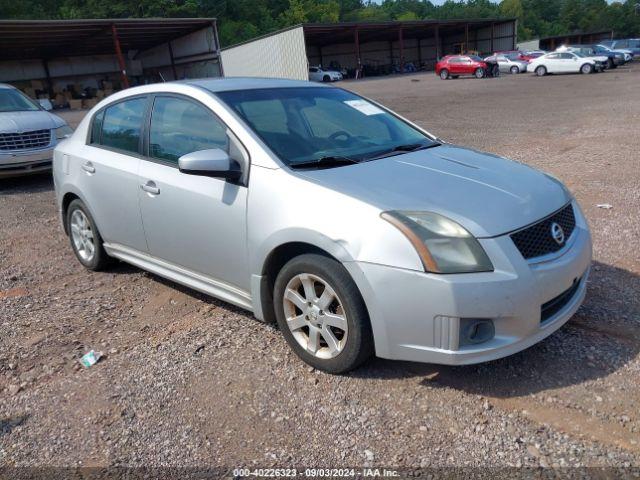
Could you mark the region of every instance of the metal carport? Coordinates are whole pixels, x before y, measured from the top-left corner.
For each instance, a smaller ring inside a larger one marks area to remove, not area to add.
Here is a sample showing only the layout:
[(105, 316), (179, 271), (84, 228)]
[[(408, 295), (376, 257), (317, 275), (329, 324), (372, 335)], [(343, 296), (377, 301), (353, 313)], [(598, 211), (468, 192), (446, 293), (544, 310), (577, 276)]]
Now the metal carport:
[(46, 81), (49, 94), (53, 93), (52, 80), (56, 77), (66, 76), (70, 77), (105, 73), (115, 65), (120, 77), (122, 89), (130, 85), (129, 66), (142, 76), (145, 69), (164, 70), (166, 76), (178, 78), (178, 65), (207, 60), (219, 63), (219, 46), (215, 18), (179, 18), (165, 19), (147, 18), (140, 19), (23, 20), (0, 20), (0, 81), (16, 82), (22, 80), (42, 79)]

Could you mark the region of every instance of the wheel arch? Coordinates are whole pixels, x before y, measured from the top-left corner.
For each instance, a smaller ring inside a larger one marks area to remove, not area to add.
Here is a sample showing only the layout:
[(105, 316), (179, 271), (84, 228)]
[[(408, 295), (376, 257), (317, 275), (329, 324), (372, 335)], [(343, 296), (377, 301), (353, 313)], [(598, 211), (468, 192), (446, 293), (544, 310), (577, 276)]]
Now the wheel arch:
[(254, 314), (259, 319), (269, 323), (275, 322), (275, 317), (273, 311), (273, 290), (275, 279), (282, 266), (295, 257), (307, 253), (313, 253), (325, 256), (341, 263), (349, 262), (354, 260), (342, 241), (332, 239), (320, 233), (305, 229), (294, 228), (281, 231), (267, 240), (254, 256), (252, 262), (251, 295), (253, 299)]
[(69, 234), (66, 223), (66, 219), (67, 211), (69, 206), (73, 200), (77, 199), (81, 201), (87, 209), (92, 218), (100, 233), (102, 233), (98, 220), (91, 207), (86, 200), (82, 194), (78, 191), (74, 189), (69, 189), (61, 196), (60, 207), (60, 213), (64, 231), (67, 236)]

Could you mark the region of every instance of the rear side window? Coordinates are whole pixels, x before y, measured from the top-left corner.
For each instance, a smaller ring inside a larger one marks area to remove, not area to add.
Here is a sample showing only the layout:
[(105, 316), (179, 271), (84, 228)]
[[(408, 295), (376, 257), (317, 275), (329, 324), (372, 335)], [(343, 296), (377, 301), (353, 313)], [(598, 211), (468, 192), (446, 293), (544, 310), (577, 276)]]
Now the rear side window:
[(147, 98), (134, 98), (134, 99), (123, 101), (105, 109), (102, 117), (96, 116), (92, 130), (92, 143), (99, 123), (102, 123), (101, 137), (95, 139), (96, 143), (109, 147), (129, 152), (135, 153), (139, 153), (139, 143)]
[(188, 153), (209, 149), (217, 148), (228, 151), (229, 141), (226, 131), (226, 126), (207, 108), (194, 102), (174, 97), (157, 97), (154, 104), (149, 133), (149, 155), (154, 158), (171, 162), (177, 164), (179, 157)]
[(98, 113), (98, 114), (94, 116), (91, 129), (91, 135), (90, 144), (100, 144), (101, 139), (102, 127), (104, 116), (104, 109)]

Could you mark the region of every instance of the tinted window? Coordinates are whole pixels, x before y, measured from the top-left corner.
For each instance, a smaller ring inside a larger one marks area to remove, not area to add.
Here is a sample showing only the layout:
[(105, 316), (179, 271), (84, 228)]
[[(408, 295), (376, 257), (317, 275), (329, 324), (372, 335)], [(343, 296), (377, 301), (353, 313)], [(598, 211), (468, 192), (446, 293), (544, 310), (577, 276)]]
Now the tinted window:
[(102, 124), (102, 133), (101, 144), (110, 147), (130, 152), (138, 153), (139, 149), (139, 142), (143, 116), (147, 99), (145, 98), (135, 98), (135, 99), (124, 101), (107, 108), (104, 113), (104, 118)]
[(165, 97), (159, 97), (155, 99), (152, 115), (150, 129), (149, 153), (151, 157), (177, 163), (179, 157), (188, 153), (209, 149), (219, 148), (228, 151), (228, 138), (224, 124), (209, 110), (203, 106), (194, 102), (177, 98)]
[(94, 117), (91, 130), (91, 144), (99, 144), (100, 142), (102, 127), (104, 116), (104, 110), (102, 110)]
[(331, 156), (347, 156), (356, 160), (371, 159), (401, 145), (434, 145), (434, 141), (406, 123), (366, 100), (342, 89), (318, 87), (303, 87), (299, 88), (280, 88), (222, 92), (216, 94), (241, 116), (248, 126), (253, 129), (282, 161), (288, 164), (312, 161)]

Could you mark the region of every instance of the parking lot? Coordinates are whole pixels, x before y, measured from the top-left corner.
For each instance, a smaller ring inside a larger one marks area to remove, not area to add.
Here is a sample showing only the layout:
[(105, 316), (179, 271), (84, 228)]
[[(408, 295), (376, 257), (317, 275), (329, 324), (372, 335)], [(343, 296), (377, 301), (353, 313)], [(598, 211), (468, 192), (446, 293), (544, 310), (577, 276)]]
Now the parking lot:
[[(497, 79), (440, 80), (433, 72), (343, 83), (339, 85), (385, 104), (445, 140), (518, 160), (553, 174), (567, 184), (581, 204), (593, 230), (594, 258), (586, 302), (565, 327), (538, 345), (509, 358), (477, 366), (453, 367), (376, 360), (346, 376), (332, 376), (310, 369), (295, 357), (275, 327), (260, 323), (244, 311), (123, 264), (102, 273), (88, 272), (77, 262), (59, 224), (50, 176), (0, 180), (0, 466), (81, 466), (342, 467), (367, 465), (397, 467), (481, 466), (595, 466), (640, 467), (640, 137), (640, 66), (636, 63), (601, 74), (560, 76), (504, 75)], [(78, 357), (92, 348), (106, 356), (89, 370), (79, 366)], [(86, 112), (63, 113), (73, 126)]]

